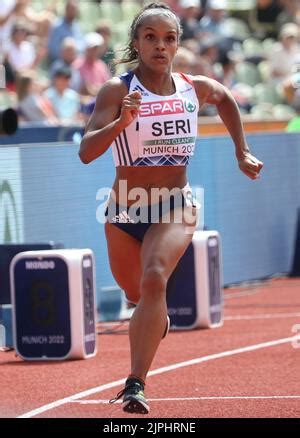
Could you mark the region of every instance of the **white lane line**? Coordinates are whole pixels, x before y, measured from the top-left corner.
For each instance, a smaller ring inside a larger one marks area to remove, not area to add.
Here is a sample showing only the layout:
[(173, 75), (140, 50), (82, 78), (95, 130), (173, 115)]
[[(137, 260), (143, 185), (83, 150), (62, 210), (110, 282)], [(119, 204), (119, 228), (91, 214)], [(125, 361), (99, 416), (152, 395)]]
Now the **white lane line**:
[[(234, 355), (266, 348), (288, 343), (293, 343), (300, 339), (299, 335), (289, 337), (252, 345), (205, 356), (159, 368), (148, 373), (148, 377), (160, 374), (181, 368), (209, 361)], [(17, 418), (31, 418), (75, 400), (89, 396), (118, 386), (124, 384), (126, 378), (115, 381), (89, 389), (42, 406), (18, 416)]]
[(272, 313), (270, 314), (263, 314), (243, 315), (236, 315), (228, 316), (224, 317), (224, 320), (245, 320), (260, 319), (264, 319), (279, 318), (300, 317), (300, 313)]
[[(150, 402), (175, 401), (188, 401), (217, 400), (258, 400), (263, 399), (261, 400), (270, 399), (300, 399), (300, 395), (293, 395), (295, 396), (288, 395), (284, 395), (278, 396), (274, 395), (272, 396), (213, 396), (191, 397), (187, 397), (165, 398), (146, 398)], [(72, 400), (71, 403), (77, 403), (82, 405), (103, 404), (108, 404), (110, 400), (100, 399), (90, 399), (88, 400)], [(123, 400), (119, 400), (115, 402), (121, 404)]]

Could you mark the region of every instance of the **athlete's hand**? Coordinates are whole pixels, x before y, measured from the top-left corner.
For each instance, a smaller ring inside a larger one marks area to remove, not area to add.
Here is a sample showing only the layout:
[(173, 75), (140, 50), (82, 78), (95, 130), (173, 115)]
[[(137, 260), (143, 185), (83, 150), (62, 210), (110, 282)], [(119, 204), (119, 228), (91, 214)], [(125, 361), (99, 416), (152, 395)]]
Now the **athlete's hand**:
[(127, 126), (137, 117), (142, 97), (140, 92), (139, 91), (135, 91), (130, 93), (123, 98), (120, 117), (120, 121), (126, 126)]
[(263, 162), (262, 162), (255, 157), (249, 152), (245, 152), (243, 156), (242, 157), (238, 159), (238, 164), (241, 171), (250, 178), (254, 180), (258, 178), (261, 170), (263, 167)]

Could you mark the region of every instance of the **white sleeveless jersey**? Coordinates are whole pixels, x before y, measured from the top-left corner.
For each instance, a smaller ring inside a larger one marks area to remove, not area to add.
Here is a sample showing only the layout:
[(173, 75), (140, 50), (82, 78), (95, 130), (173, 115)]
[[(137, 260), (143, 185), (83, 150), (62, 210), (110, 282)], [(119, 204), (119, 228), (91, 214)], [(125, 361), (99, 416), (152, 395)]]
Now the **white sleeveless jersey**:
[(126, 83), (129, 93), (138, 90), (142, 96), (142, 100), (137, 118), (119, 134), (112, 145), (113, 156), (116, 166), (162, 166), (166, 165), (181, 166), (188, 165), (189, 157), (193, 155), (197, 136), (198, 113), (199, 107), (198, 99), (192, 82), (186, 76), (176, 73), (172, 74), (176, 89), (174, 94), (167, 96), (161, 96), (150, 92), (141, 84), (133, 72), (122, 74), (121, 79)]

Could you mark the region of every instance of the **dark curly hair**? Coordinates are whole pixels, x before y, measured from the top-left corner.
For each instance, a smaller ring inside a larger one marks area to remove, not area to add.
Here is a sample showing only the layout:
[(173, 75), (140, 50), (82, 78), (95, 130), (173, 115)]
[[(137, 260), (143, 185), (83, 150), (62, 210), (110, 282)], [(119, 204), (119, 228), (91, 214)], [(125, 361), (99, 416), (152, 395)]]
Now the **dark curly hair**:
[(137, 39), (138, 34), (138, 30), (143, 23), (145, 17), (150, 17), (148, 16), (159, 14), (172, 19), (176, 22), (178, 35), (178, 41), (182, 33), (182, 30), (179, 17), (164, 3), (158, 3), (155, 2), (145, 5), (138, 14), (134, 18), (132, 23), (130, 27), (129, 36), (129, 41), (127, 46), (124, 51), (124, 56), (120, 60), (115, 62), (115, 64), (130, 63), (136, 61), (138, 57), (137, 53), (134, 47), (134, 40)]

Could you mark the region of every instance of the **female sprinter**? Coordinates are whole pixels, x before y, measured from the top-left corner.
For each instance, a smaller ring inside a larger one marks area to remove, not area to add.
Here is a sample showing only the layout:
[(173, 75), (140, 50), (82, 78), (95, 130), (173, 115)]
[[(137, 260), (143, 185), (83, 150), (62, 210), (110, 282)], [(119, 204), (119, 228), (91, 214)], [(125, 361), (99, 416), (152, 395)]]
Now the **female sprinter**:
[(105, 227), (111, 269), (117, 283), (124, 290), (129, 301), (137, 304), (129, 325), (129, 332), (131, 356), (131, 369), (124, 388), (112, 402), (123, 397), (123, 411), (144, 414), (149, 413), (149, 406), (144, 394), (145, 379), (159, 345), (168, 328), (168, 321), (166, 301), (166, 287), (168, 279), (191, 241), (196, 224), (196, 208), (190, 196), (186, 170), (189, 159), (193, 154), (197, 133), (197, 115), (199, 107), (205, 103), (216, 105), (219, 114), (230, 134), (235, 146), (235, 154), (239, 168), (252, 180), (258, 177), (263, 164), (250, 153), (245, 137), (238, 108), (229, 90), (214, 80), (200, 76), (190, 76), (172, 72), (172, 61), (177, 51), (181, 32), (179, 18), (164, 4), (152, 3), (144, 8), (134, 19), (131, 26), (129, 43), (124, 62), (136, 61), (134, 68), (121, 76), (109, 79), (99, 91), (94, 109), (83, 137), (79, 153), (82, 162), (87, 163), (99, 158), (111, 145), (116, 166), (116, 176), (106, 213), (107, 220)]

